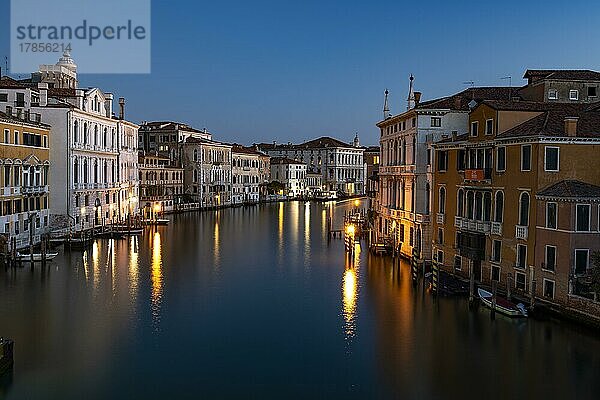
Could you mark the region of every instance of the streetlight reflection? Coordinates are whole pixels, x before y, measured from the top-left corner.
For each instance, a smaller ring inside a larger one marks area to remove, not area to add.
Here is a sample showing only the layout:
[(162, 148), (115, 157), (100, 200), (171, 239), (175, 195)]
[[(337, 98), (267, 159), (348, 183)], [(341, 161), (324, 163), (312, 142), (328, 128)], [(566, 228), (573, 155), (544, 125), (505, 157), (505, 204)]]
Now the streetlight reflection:
[(152, 288), (151, 302), (152, 304), (152, 318), (155, 331), (157, 331), (159, 327), (158, 326), (160, 322), (160, 310), (162, 301), (163, 289), (161, 242), (160, 232), (154, 232), (152, 248), (151, 278)]

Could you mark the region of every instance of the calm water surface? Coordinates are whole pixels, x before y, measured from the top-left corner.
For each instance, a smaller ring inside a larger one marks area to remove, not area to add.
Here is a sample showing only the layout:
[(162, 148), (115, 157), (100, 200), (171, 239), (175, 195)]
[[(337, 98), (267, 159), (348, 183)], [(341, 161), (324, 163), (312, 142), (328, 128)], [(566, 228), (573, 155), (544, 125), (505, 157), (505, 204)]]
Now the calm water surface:
[(434, 299), (420, 286), (412, 287), (407, 265), (371, 255), (359, 249), (354, 257), (346, 259), (341, 240), (326, 241), (326, 216), (332, 211), (338, 223), (349, 204), (308, 204), (297, 202), (174, 216), (172, 225), (148, 231), (142, 237), (125, 240), (100, 240), (87, 252), (63, 253), (46, 268), (0, 269), (0, 335), (16, 339), (14, 372), (0, 378), (0, 398), (12, 399), (221, 398), (516, 398), (600, 398), (600, 335), (569, 324), (550, 321), (511, 320), (500, 317), (491, 322), (487, 309), (469, 310), (465, 299)]

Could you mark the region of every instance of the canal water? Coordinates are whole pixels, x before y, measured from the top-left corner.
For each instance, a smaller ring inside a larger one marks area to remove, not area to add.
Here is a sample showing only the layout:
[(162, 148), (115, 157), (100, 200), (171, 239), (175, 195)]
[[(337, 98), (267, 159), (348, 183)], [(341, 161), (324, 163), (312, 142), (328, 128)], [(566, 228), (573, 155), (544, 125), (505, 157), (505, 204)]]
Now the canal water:
[(341, 239), (327, 240), (327, 215), (332, 212), (339, 227), (344, 210), (355, 204), (292, 202), (173, 216), (171, 225), (148, 230), (142, 237), (124, 240), (98, 240), (88, 252), (63, 253), (45, 268), (0, 269), (0, 335), (16, 339), (14, 371), (0, 378), (0, 398), (12, 399), (221, 398), (304, 398), (420, 398), (556, 398), (569, 399), (600, 398), (600, 334), (565, 322), (508, 319), (498, 315), (492, 322), (487, 309), (469, 310), (465, 299), (434, 298), (420, 285), (412, 287), (408, 265), (368, 254), (363, 245), (347, 259)]

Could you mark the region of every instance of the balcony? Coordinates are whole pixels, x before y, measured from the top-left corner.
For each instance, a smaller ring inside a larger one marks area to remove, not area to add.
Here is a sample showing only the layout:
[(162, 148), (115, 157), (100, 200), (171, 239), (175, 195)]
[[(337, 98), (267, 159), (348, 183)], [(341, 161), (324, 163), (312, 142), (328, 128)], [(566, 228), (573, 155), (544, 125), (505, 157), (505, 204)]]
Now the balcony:
[(485, 182), (491, 180), (491, 168), (486, 168), (482, 169), (466, 169), (464, 172), (464, 181), (473, 182)]
[(438, 224), (444, 224), (445, 222), (445, 215), (441, 213), (437, 213), (436, 218), (437, 225)]
[(415, 171), (415, 165), (397, 165), (395, 166), (380, 166), (379, 169), (379, 175), (400, 175), (404, 173), (414, 173)]
[(527, 240), (528, 236), (528, 227), (526, 226), (516, 225), (515, 230), (515, 235), (516, 239)]
[(460, 217), (455, 217), (455, 221), (454, 226), (460, 229), (486, 234), (489, 234), (491, 230), (491, 223), (488, 221), (481, 221), (471, 220), (466, 218)]
[(37, 194), (44, 193), (48, 192), (48, 186), (23, 186), (22, 189), (22, 193), (25, 194)]
[(491, 225), (491, 232), (493, 235), (497, 235), (501, 236), (502, 234), (502, 223), (498, 222), (492, 222)]

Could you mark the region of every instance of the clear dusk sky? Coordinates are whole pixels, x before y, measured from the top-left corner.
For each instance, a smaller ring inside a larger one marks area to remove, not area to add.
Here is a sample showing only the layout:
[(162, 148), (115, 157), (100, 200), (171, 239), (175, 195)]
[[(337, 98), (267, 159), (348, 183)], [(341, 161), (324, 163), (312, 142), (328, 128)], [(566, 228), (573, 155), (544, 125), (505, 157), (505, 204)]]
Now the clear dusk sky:
[[(126, 117), (135, 122), (146, 120), (172, 120), (186, 122), (198, 128), (207, 127), (218, 140), (248, 143), (261, 141), (296, 142), (322, 135), (330, 135), (349, 142), (357, 131), (363, 144), (377, 144), (378, 132), (374, 125), (382, 116), (383, 90), (389, 88), (392, 114), (405, 110), (409, 74), (415, 74), (415, 90), (422, 91), (424, 100), (446, 95), (466, 88), (467, 80), (481, 86), (509, 84), (501, 77), (512, 76), (512, 85), (521, 85), (525, 68), (575, 68), (599, 70), (600, 2), (550, 0), (538, 2), (511, 1), (479, 2), (453, 1), (269, 1), (152, 1), (152, 73), (148, 75), (79, 75), (81, 87), (94, 86), (127, 98)], [(9, 0), (0, 0), (0, 53), (4, 70), (4, 55), (9, 56)], [(40, 0), (40, 12), (53, 3)], [(59, 54), (50, 54), (48, 63), (56, 62)]]

